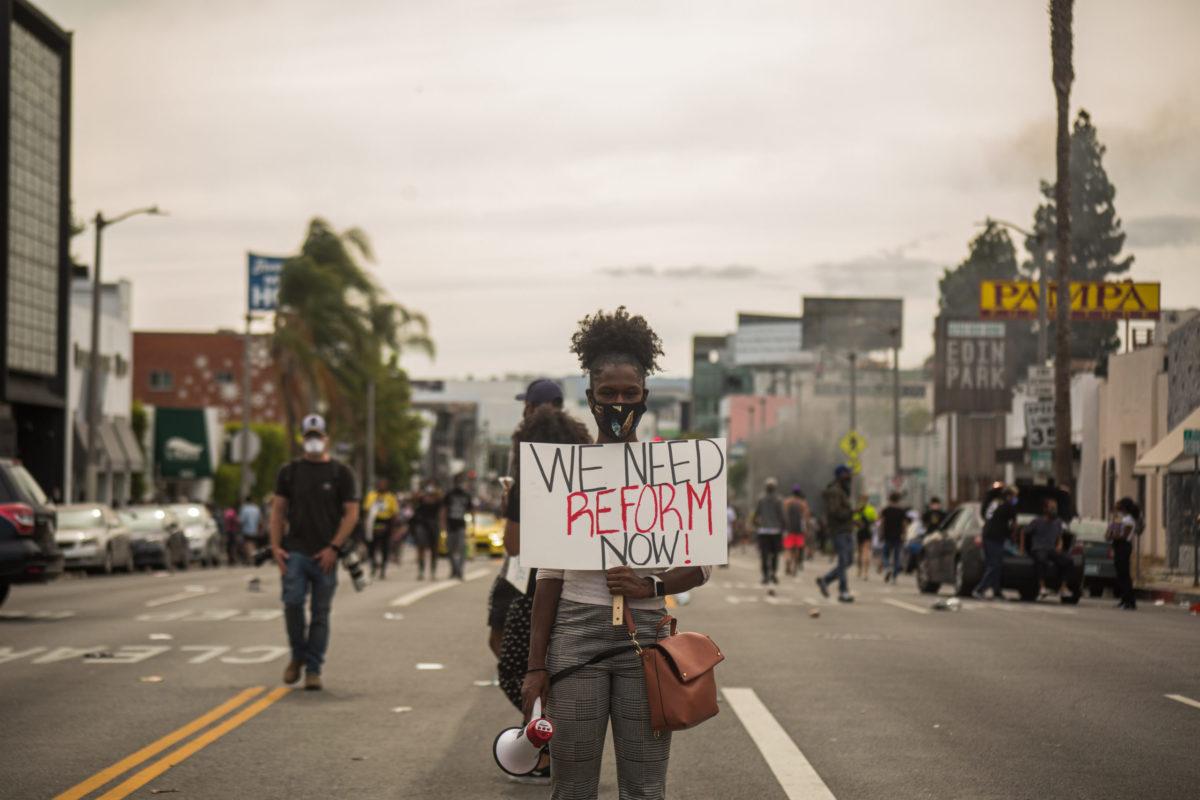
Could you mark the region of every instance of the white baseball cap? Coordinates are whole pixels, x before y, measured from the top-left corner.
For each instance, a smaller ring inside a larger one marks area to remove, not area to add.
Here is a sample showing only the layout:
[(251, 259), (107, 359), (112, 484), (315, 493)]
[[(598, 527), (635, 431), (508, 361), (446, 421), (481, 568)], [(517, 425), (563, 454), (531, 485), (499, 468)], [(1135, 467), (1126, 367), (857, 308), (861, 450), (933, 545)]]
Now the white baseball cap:
[(320, 415), (316, 414), (311, 414), (303, 418), (301, 427), (302, 435), (305, 435), (311, 432), (319, 432), (323, 437), (326, 433), (326, 426), (324, 418)]

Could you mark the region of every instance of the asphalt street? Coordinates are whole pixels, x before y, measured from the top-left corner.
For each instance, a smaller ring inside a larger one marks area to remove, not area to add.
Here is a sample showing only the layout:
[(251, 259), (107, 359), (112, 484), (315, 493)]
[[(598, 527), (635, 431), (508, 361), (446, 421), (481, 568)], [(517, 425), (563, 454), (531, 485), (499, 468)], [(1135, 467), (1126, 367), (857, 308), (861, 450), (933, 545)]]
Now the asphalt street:
[[(417, 582), (411, 563), (357, 594), (344, 574), (335, 601), (332, 640), (321, 693), (279, 689), (287, 654), (276, 572), (268, 566), (67, 579), (45, 586), (16, 587), (0, 613), (0, 796), (7, 798), (395, 798), (547, 798), (548, 788), (511, 783), (492, 762), (491, 745), (497, 732), (520, 721), (492, 680), (495, 667), (486, 646), (486, 596), (500, 562), (480, 558), (468, 567), (468, 581)], [(718, 669), (723, 711), (713, 720), (673, 738), (669, 797), (696, 798), (1190, 798), (1200, 796), (1195, 750), (1200, 730), (1200, 618), (1178, 607), (1145, 605), (1136, 614), (1114, 610), (1112, 600), (1084, 599), (1080, 605), (962, 602), (957, 611), (933, 610), (934, 598), (918, 594), (911, 576), (887, 586), (878, 575), (852, 585), (856, 603), (822, 599), (811, 579), (828, 564), (821, 556), (798, 578), (783, 577), (773, 596), (759, 584), (755, 556), (745, 550), (675, 611), (683, 628), (711, 634), (728, 658)], [(600, 797), (617, 796), (610, 746)], [(252, 575), (261, 578), (261, 592), (247, 588)]]

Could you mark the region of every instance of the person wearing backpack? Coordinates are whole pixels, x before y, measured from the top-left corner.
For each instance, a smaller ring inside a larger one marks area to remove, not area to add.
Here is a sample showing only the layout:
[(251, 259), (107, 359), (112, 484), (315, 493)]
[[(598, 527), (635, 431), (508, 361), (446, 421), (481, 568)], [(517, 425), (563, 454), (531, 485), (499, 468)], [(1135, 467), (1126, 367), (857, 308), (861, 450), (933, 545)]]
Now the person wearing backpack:
[(786, 574), (794, 576), (803, 569), (805, 553), (806, 537), (811, 519), (807, 503), (800, 485), (796, 484), (792, 488), (791, 496), (784, 502), (786, 525), (786, 532), (783, 543), (786, 554)]
[[(358, 482), (352, 470), (329, 456), (325, 421), (319, 414), (309, 414), (301, 424), (305, 455), (284, 465), (277, 475), (270, 517), (270, 537), (272, 552), (282, 575), (282, 598), (291, 657), (282, 677), (288, 685), (299, 680), (301, 666), (306, 667), (305, 690), (322, 689), (321, 672), (329, 637), (332, 599), (337, 585), (337, 566), (340, 549), (352, 535), (359, 518)], [(305, 604), (311, 593), (311, 618), (306, 620)]]

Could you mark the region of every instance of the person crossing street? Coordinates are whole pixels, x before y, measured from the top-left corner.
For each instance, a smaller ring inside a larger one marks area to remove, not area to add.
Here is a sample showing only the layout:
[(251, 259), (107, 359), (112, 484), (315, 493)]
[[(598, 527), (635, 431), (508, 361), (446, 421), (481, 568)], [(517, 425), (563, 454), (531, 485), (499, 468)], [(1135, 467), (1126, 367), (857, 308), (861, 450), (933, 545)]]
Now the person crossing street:
[(852, 602), (854, 598), (849, 592), (848, 571), (853, 561), (855, 548), (854, 537), (854, 510), (850, 498), (852, 473), (848, 466), (840, 465), (835, 469), (835, 479), (825, 489), (822, 496), (825, 506), (825, 529), (833, 539), (837, 563), (827, 574), (816, 579), (817, 585), (823, 596), (829, 597), (828, 584), (837, 579), (839, 592), (838, 599), (842, 602)]
[[(282, 678), (288, 685), (299, 680), (301, 667), (305, 667), (305, 690), (322, 689), (321, 673), (329, 638), (332, 601), (337, 584), (336, 570), (341, 546), (350, 538), (359, 517), (357, 478), (348, 466), (332, 459), (327, 452), (328, 439), (324, 417), (311, 413), (301, 422), (305, 455), (284, 465), (277, 475), (270, 517), (270, 537), (272, 553), (282, 575), (282, 597), (291, 656)], [(305, 602), (311, 597), (310, 617), (306, 619)]]

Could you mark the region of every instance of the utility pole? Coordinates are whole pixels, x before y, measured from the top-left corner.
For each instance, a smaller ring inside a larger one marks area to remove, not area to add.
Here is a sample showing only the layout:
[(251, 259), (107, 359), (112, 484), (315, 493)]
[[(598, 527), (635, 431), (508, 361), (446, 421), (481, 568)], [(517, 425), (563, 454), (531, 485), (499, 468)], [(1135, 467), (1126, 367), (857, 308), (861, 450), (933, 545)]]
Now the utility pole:
[(251, 419), (251, 394), (252, 390), (251, 373), (251, 329), (252, 315), (248, 309), (245, 318), (245, 328), (243, 362), (243, 414), (242, 429), (240, 434), (241, 450), (240, 492), (237, 501), (239, 508), (244, 498), (249, 496), (251, 488), (250, 461)]

